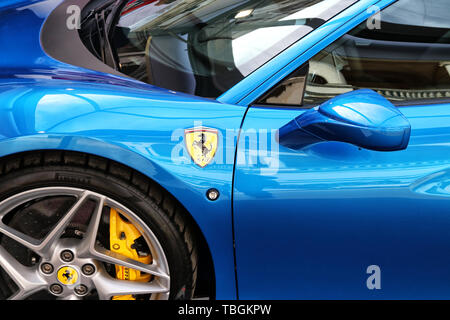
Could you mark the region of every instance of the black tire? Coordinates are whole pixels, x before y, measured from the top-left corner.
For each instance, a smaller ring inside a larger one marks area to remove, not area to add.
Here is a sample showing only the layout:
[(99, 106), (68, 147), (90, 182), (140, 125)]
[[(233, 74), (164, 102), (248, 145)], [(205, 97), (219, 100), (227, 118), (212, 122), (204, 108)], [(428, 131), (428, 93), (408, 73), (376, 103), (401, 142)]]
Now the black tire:
[(105, 195), (126, 206), (142, 219), (153, 232), (164, 250), (170, 270), (170, 299), (191, 299), (194, 295), (197, 273), (197, 265), (198, 257), (192, 225), (189, 221), (185, 209), (167, 192), (158, 185), (143, 175), (127, 167), (112, 161), (91, 155), (81, 153), (56, 151), (46, 151), (20, 154), (0, 160), (0, 201), (15, 194), (36, 188), (61, 186), (68, 187), (81, 188)]

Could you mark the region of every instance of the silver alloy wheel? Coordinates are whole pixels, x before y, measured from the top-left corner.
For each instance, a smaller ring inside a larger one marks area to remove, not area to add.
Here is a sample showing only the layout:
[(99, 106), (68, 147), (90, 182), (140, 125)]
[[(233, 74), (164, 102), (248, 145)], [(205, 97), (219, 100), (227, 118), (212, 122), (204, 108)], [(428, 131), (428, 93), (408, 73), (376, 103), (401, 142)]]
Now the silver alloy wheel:
[[(115, 296), (126, 295), (150, 295), (150, 299), (169, 299), (170, 278), (168, 264), (163, 250), (155, 235), (149, 228), (135, 213), (116, 201), (106, 196), (91, 191), (68, 187), (46, 187), (26, 191), (8, 198), (0, 203), (0, 233), (10, 238), (40, 256), (40, 261), (31, 267), (23, 265), (4, 247), (0, 245), (0, 265), (19, 289), (9, 299), (24, 299), (41, 290), (48, 290), (59, 299), (82, 299), (86, 292), (95, 289), (100, 299), (110, 299)], [(105, 206), (114, 208), (137, 228), (144, 238), (152, 257), (152, 264), (145, 264), (113, 252), (103, 247), (98, 244), (97, 237), (103, 210)], [(29, 236), (4, 223), (4, 217), (14, 209), (22, 205), (35, 200), (55, 196), (70, 196), (76, 199), (71, 207), (52, 228), (43, 239), (39, 240)], [(95, 208), (86, 226), (86, 230), (82, 238), (61, 238), (64, 232), (80, 208), (87, 200), (96, 202)], [(113, 277), (106, 271), (105, 264), (117, 265), (137, 270), (152, 275), (152, 281), (146, 282), (120, 280)], [(57, 272), (63, 268), (67, 268), (77, 275), (78, 280), (74, 283), (64, 284), (58, 281)]]

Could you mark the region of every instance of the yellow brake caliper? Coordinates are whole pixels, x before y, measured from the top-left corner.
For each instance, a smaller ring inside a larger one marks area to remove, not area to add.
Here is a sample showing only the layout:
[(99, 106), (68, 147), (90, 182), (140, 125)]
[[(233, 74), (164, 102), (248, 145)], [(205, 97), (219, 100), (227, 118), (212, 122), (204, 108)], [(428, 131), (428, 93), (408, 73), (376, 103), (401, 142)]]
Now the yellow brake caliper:
[[(110, 247), (111, 251), (122, 255), (126, 257), (140, 262), (145, 264), (149, 264), (152, 262), (152, 258), (150, 254), (143, 256), (141, 256), (135, 247), (135, 241), (142, 236), (141, 234), (132, 223), (125, 221), (115, 209), (111, 208), (110, 213)], [(116, 279), (134, 281), (147, 282), (151, 280), (151, 275), (142, 273), (138, 270), (133, 269), (118, 265), (115, 265)], [(122, 296), (114, 296), (112, 300), (136, 300), (132, 295), (124, 295)]]

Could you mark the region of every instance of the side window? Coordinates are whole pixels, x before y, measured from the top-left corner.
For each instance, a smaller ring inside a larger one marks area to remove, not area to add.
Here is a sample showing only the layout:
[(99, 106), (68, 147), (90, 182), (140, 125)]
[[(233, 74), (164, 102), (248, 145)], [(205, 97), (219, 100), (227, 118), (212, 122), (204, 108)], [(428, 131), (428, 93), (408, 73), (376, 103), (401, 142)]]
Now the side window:
[(308, 76), (309, 64), (305, 64), (290, 75), (280, 84), (276, 86), (260, 99), (259, 104), (270, 105), (301, 105), (304, 95), (305, 91), (306, 80)]
[[(303, 101), (300, 99), (300, 105), (313, 105), (318, 104), (340, 94), (363, 88), (373, 89), (395, 103), (435, 99), (450, 99), (450, 2), (446, 0), (400, 0), (379, 13), (373, 18), (380, 19), (377, 23), (365, 22), (323, 50), (309, 61), (309, 70), (304, 91)], [(266, 97), (260, 104), (270, 100), (271, 104), (292, 105), (292, 101), (285, 100), (283, 95)], [(277, 92), (286, 87), (287, 79), (277, 86), (278, 90), (271, 90)]]

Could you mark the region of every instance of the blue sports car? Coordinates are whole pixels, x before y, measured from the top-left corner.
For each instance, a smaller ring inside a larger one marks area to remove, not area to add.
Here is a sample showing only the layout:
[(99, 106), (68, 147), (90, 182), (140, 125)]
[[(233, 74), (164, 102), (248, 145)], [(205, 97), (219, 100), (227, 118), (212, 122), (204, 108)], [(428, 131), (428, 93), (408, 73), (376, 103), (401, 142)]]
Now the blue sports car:
[(169, 299), (450, 299), (450, 2), (443, 0), (0, 0), (0, 299), (107, 299), (120, 300)]

